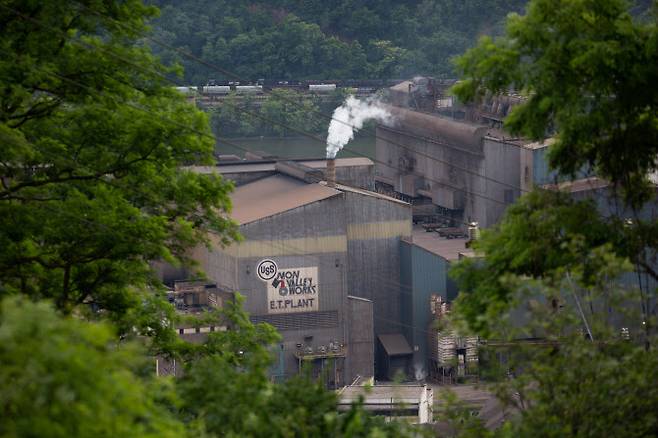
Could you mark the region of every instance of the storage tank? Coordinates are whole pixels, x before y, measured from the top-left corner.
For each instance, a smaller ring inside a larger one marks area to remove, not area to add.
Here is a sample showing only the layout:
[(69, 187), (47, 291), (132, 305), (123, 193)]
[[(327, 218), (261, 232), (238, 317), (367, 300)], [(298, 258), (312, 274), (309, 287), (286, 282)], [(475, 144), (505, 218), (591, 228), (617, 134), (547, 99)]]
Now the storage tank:
[(263, 86), (259, 85), (245, 85), (243, 86), (236, 86), (235, 89), (237, 93), (262, 93)]
[(309, 84), (309, 91), (314, 92), (330, 92), (336, 90), (336, 84)]
[(230, 91), (230, 86), (222, 86), (210, 85), (212, 86), (207, 86), (203, 87), (203, 92), (206, 94), (229, 94), (231, 90)]

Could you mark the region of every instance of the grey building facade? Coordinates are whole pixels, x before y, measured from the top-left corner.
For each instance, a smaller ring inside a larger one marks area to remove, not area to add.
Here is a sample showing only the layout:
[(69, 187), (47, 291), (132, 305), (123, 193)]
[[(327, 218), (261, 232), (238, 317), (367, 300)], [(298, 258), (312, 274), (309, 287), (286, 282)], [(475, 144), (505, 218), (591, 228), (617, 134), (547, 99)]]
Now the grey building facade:
[(211, 249), (198, 246), (193, 255), (210, 279), (224, 289), (242, 294), (245, 298), (244, 307), (254, 322), (265, 322), (274, 326), (282, 335), (274, 375), (285, 379), (297, 373), (305, 366), (324, 379), (329, 387), (338, 387), (350, 383), (358, 377), (367, 378), (373, 376), (375, 335), (383, 331), (399, 331), (400, 276), (399, 247), (401, 239), (409, 236), (411, 231), (411, 207), (406, 203), (375, 193), (347, 186), (310, 183), (283, 173), (277, 174), (239, 186), (232, 195), (233, 207), (232, 217), (239, 223), (243, 241), (227, 247), (216, 241)]
[(523, 190), (521, 186), (521, 157), (526, 142), (505, 138), (503, 133), (483, 125), (450, 119), (436, 114), (422, 113), (404, 108), (390, 107), (396, 122), (394, 126), (378, 126), (376, 146), (377, 163), (376, 182), (414, 200), (427, 200), (426, 204), (434, 205), (436, 214), (452, 219), (459, 224), (474, 221), (485, 227), (492, 225), (498, 221), (509, 204), (519, 197)]

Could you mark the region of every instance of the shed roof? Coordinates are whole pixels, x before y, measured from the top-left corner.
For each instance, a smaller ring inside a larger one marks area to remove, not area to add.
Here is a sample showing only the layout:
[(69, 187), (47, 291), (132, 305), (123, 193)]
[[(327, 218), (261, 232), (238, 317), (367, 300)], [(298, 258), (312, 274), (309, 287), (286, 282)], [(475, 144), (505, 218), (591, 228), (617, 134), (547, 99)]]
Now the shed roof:
[(280, 175), (274, 175), (241, 186), (235, 189), (231, 197), (233, 205), (232, 218), (242, 225), (270, 216), (338, 195), (340, 191), (318, 184), (309, 184), (291, 177)]
[[(366, 157), (346, 157), (344, 158), (336, 158), (335, 163), (336, 167), (363, 166), (373, 166), (374, 162), (370, 159)], [(299, 160), (300, 163), (312, 168), (321, 169), (326, 168), (327, 164), (327, 159), (317, 159), (313, 160), (309, 159), (310, 160)]]
[(468, 240), (467, 238), (459, 238), (449, 239), (440, 236), (434, 232), (427, 232), (421, 228), (415, 226), (412, 232), (412, 244), (417, 246), (431, 253), (439, 256), (449, 261), (458, 260), (461, 252), (467, 254), (471, 252), (467, 249), (465, 245)]
[[(342, 191), (349, 192), (371, 197), (393, 202), (403, 205), (408, 206), (412, 206), (407, 202), (403, 201), (389, 196), (378, 192), (372, 191), (350, 186), (347, 186), (339, 183), (335, 183), (335, 188)], [(321, 184), (326, 184), (326, 182), (321, 182)]]
[(384, 348), (389, 356), (404, 355), (414, 354), (406, 339), (403, 335), (399, 333), (393, 334), (387, 334), (377, 335)]

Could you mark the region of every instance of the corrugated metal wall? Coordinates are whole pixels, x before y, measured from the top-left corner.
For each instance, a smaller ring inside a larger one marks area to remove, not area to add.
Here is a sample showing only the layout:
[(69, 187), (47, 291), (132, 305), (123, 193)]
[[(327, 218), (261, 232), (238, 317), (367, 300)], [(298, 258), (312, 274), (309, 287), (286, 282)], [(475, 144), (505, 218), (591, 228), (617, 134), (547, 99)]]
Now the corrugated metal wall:
[(402, 242), (400, 250), (402, 271), (402, 281), (405, 286), (405, 290), (402, 296), (403, 300), (401, 311), (402, 323), (406, 329), (404, 333), (413, 349), (419, 348), (414, 353), (414, 366), (420, 366), (426, 373), (428, 358), (427, 332), (431, 320), (430, 305), (430, 295), (435, 294), (441, 295), (446, 301), (449, 297), (449, 290), (447, 274), (449, 267), (449, 262), (437, 255), (429, 252), (409, 242)]
[(411, 236), (411, 206), (407, 204), (362, 194), (346, 192), (346, 210), (348, 246), (348, 282), (350, 295), (367, 298), (373, 301), (375, 334), (401, 332), (400, 321), (400, 264), (399, 247), (401, 238)]
[(355, 297), (348, 297), (349, 309), (349, 352), (347, 362), (349, 373), (347, 380), (349, 384), (359, 375), (363, 382), (374, 375), (374, 349), (373, 304), (371, 301)]
[[(298, 344), (311, 344), (315, 347), (333, 342), (345, 343), (351, 360), (361, 369), (364, 362), (372, 361), (372, 350), (360, 348), (355, 351), (349, 347), (349, 309), (347, 294), (372, 300), (375, 333), (401, 332), (400, 317), (400, 239), (411, 235), (411, 205), (364, 193), (347, 191), (338, 196), (312, 203), (241, 226), (244, 242), (197, 256), (210, 277), (220, 284), (230, 285), (245, 296), (245, 308), (253, 317), (254, 321), (268, 322), (280, 329), (283, 336), (283, 363), (277, 372), (289, 375), (297, 373), (297, 361), (294, 357)], [(258, 263), (265, 258), (273, 259), (280, 268), (318, 267), (318, 312), (285, 314), (268, 314), (267, 284), (257, 277), (256, 270)], [(340, 364), (341, 379), (355, 374)], [(372, 329), (369, 335), (374, 349)]]

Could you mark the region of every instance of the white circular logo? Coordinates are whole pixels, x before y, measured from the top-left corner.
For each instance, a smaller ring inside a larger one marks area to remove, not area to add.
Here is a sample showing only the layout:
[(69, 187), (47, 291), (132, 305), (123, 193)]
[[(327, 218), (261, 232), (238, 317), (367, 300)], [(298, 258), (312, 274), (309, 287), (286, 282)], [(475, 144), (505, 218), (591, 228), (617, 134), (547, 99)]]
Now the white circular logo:
[(278, 267), (276, 263), (272, 260), (268, 259), (264, 259), (258, 264), (257, 269), (257, 274), (260, 279), (264, 281), (268, 281), (275, 277), (278, 271)]

